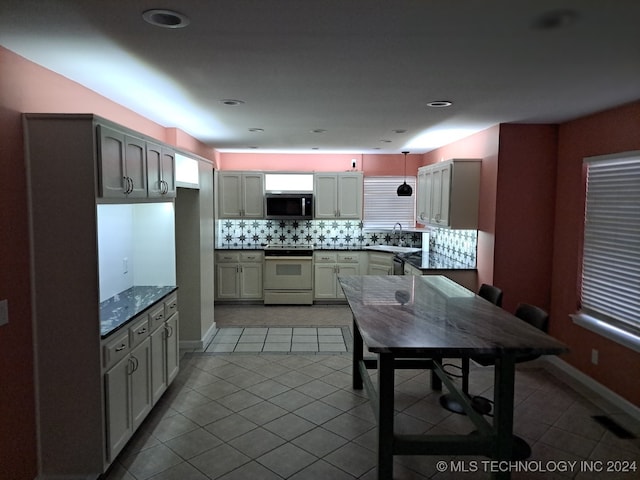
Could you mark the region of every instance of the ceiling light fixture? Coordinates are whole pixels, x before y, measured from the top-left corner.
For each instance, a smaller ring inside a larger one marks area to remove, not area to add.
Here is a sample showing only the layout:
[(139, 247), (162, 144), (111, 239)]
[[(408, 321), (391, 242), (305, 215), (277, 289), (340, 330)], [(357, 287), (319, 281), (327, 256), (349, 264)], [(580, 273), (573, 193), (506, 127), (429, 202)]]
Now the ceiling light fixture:
[(262, 128), (249, 128), (248, 131), (254, 133), (260, 133), (264, 132), (264, 129)]
[(174, 29), (183, 28), (189, 25), (190, 21), (186, 16), (175, 11), (163, 9), (152, 9), (143, 12), (143, 19), (150, 24), (162, 28)]
[(407, 130), (405, 129), (397, 129), (393, 130), (393, 133), (398, 134), (402, 134), (407, 132)]
[(314, 133), (319, 134), (326, 133), (327, 130), (323, 129), (314, 129), (310, 131), (310, 133)]
[(432, 101), (428, 103), (427, 102), (427, 106), (434, 108), (442, 108), (449, 107), (453, 105), (453, 102), (445, 100), (438, 100), (436, 101)]
[(411, 196), (412, 194), (412, 187), (406, 183), (406, 162), (407, 154), (410, 152), (406, 151), (403, 151), (404, 157), (404, 183), (400, 185), (397, 189), (397, 195), (400, 196)]
[(578, 18), (578, 14), (576, 11), (568, 9), (562, 9), (558, 10), (554, 10), (544, 13), (535, 19), (532, 25), (534, 29), (543, 30), (553, 30), (566, 27), (575, 22)]
[(245, 102), (240, 100), (234, 99), (223, 99), (219, 101), (226, 106), (237, 106), (245, 103)]

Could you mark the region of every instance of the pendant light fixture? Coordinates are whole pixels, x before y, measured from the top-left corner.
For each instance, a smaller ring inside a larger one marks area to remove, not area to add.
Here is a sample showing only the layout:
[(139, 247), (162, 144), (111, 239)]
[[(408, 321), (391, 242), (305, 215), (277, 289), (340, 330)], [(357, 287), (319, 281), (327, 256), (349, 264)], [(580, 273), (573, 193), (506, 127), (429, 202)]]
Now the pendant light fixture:
[(412, 187), (406, 183), (406, 159), (407, 155), (409, 152), (407, 151), (403, 151), (404, 157), (404, 183), (398, 187), (397, 191), (397, 195), (400, 196), (411, 196), (412, 194)]

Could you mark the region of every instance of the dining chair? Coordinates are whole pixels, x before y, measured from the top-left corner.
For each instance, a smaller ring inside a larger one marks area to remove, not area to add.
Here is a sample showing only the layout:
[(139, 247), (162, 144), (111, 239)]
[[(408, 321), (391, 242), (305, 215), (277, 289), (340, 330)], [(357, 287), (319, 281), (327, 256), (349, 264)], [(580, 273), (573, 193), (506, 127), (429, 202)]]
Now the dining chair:
[[(513, 315), (546, 333), (548, 332), (549, 314), (544, 310), (536, 306), (525, 303), (519, 303)], [(512, 460), (524, 460), (530, 457), (532, 451), (528, 443), (520, 437), (513, 435), (513, 449)], [(479, 396), (473, 396), (472, 401), (475, 410), (479, 407), (490, 415), (492, 408), (493, 402), (485, 397)], [(534, 360), (541, 356), (538, 354), (521, 354), (516, 357), (515, 363), (522, 363)], [(473, 358), (473, 360), (477, 363), (483, 366), (495, 365), (495, 359), (484, 357)]]
[[(449, 376), (461, 379), (462, 387), (462, 393), (471, 399), (471, 402), (475, 410), (482, 414), (488, 414), (491, 410), (491, 403), (487, 404), (482, 397), (474, 397), (470, 396), (468, 391), (469, 383), (469, 370), (470, 362), (469, 358), (462, 358), (460, 366), (453, 364), (443, 364), (443, 368)], [(499, 288), (493, 285), (483, 283), (478, 290), (478, 295), (488, 301), (499, 307), (502, 307), (503, 291)], [(444, 394), (439, 399), (442, 407), (452, 412), (460, 414), (465, 414), (463, 407), (457, 399), (449, 394)], [(453, 368), (459, 370), (461, 373), (454, 373), (445, 369), (449, 369)]]

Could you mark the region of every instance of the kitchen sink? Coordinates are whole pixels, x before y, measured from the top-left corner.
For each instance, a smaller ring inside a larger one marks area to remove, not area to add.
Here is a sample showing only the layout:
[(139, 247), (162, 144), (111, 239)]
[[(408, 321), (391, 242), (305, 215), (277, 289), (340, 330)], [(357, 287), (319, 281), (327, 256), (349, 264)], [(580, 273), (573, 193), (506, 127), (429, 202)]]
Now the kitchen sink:
[(364, 249), (384, 252), (393, 253), (410, 253), (417, 252), (421, 250), (420, 248), (410, 247), (393, 246), (387, 245), (377, 245), (373, 246), (368, 246)]

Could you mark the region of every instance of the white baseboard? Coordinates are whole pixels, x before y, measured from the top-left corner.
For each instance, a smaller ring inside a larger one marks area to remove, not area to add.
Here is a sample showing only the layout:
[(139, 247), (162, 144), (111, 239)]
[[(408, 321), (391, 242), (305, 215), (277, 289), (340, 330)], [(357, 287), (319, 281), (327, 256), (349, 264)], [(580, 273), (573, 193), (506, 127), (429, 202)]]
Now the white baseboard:
[(198, 340), (186, 341), (180, 340), (179, 345), (180, 350), (196, 350), (203, 351), (205, 348), (211, 341), (217, 329), (215, 321), (213, 323), (205, 334), (202, 339)]
[(596, 394), (626, 414), (640, 422), (640, 408), (587, 375), (558, 357), (554, 356), (546, 356), (541, 358), (545, 360), (545, 368), (551, 373), (564, 380), (568, 377), (590, 391)]

